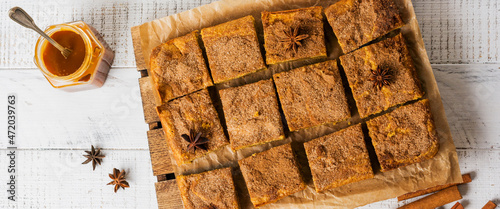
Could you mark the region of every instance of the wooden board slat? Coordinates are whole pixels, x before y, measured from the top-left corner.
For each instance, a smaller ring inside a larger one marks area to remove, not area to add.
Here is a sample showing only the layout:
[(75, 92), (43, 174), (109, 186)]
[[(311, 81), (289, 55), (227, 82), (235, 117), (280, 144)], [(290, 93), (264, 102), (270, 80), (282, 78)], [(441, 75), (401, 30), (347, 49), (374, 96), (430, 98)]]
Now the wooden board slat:
[(151, 82), (149, 77), (141, 77), (143, 78), (139, 78), (139, 83), (142, 100), (143, 109), (145, 122), (148, 124), (154, 123), (155, 122), (159, 122), (160, 120), (155, 109), (156, 105), (155, 106), (155, 101), (153, 89)]
[(142, 70), (146, 69), (146, 66), (142, 59), (138, 59), (141, 58), (143, 56), (142, 51), (142, 47), (140, 37), (140, 28), (139, 26), (135, 26), (131, 28), (131, 36), (133, 44), (135, 58), (137, 69), (138, 70)]
[(178, 188), (177, 183), (175, 179), (171, 179), (173, 180), (162, 181), (162, 182), (155, 183), (156, 192), (158, 203), (158, 208), (161, 209), (182, 209), (183, 205), (182, 200), (180, 196), (180, 192)]
[(148, 137), (149, 147), (151, 157), (151, 161), (153, 173), (156, 176), (164, 174), (169, 174), (174, 172), (170, 151), (166, 141), (164, 135), (163, 129), (155, 129), (147, 132)]
[(158, 183), (159, 182), (166, 181), (167, 179), (166, 175), (158, 175), (157, 178)]
[(161, 123), (159, 122), (152, 122), (154, 123), (150, 123), (149, 126), (149, 130), (151, 130), (161, 128)]

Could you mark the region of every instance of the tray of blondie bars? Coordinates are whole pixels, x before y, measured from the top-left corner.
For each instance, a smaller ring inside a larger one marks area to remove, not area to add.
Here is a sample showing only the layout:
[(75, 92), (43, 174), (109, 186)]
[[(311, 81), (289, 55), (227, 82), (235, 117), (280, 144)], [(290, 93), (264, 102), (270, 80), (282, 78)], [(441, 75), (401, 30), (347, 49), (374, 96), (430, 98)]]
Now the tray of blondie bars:
[(351, 208), (395, 197), (410, 192), (437, 185), (462, 182), (458, 160), (439, 92), (424, 46), (417, 20), (410, 0), (337, 0), (321, 1), (297, 0), (258, 0), (238, 1), (222, 0), (187, 11), (142, 24), (131, 29), (137, 66), (141, 74), (140, 83), (145, 119), (150, 128), (148, 135), (153, 173), (159, 179), (155, 185), (159, 208)]

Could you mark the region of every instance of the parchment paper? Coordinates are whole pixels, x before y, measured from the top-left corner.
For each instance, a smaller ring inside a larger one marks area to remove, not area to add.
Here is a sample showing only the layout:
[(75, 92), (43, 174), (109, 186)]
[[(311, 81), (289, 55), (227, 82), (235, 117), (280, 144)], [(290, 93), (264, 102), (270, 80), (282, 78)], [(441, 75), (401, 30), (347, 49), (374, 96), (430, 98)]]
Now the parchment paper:
[[(394, 0), (399, 8), (405, 24), (401, 31), (406, 40), (424, 89), (426, 93), (425, 97), (430, 99), (431, 109), (437, 130), (440, 143), (440, 149), (434, 158), (415, 164), (383, 173), (378, 170), (375, 153), (370, 153), (374, 166), (375, 178), (350, 184), (321, 193), (315, 192), (302, 143), (362, 121), (355, 109), (352, 118), (337, 125), (325, 125), (287, 134), (287, 139), (269, 144), (244, 149), (234, 153), (227, 147), (196, 160), (191, 164), (175, 168), (175, 174), (190, 174), (227, 166), (235, 167), (234, 177), (240, 198), (242, 208), (253, 208), (248, 196), (244, 181), (237, 167), (237, 160), (278, 145), (291, 142), (303, 171), (304, 179), (308, 185), (307, 189), (285, 198), (263, 208), (351, 208), (395, 197), (410, 192), (441, 184), (462, 182), (462, 180), (456, 152), (447, 121), (439, 92), (426, 52), (411, 0)], [(187, 34), (193, 30), (197, 30), (249, 15), (253, 15), (256, 19), (260, 42), (263, 43), (260, 11), (278, 11), (319, 5), (325, 8), (338, 0), (319, 1), (295, 0), (290, 1), (276, 0), (223, 0), (188, 11), (159, 19), (132, 28), (132, 33), (138, 69), (148, 69), (150, 51), (158, 45), (170, 39)], [(266, 70), (232, 81), (215, 86), (212, 92), (224, 88), (241, 85), (263, 79), (269, 79), (275, 73), (302, 66), (311, 63), (303, 61), (271, 66)], [(334, 35), (325, 19), (325, 35), (327, 39), (327, 48), (329, 59), (338, 58), (342, 53)], [(213, 96), (222, 120), (223, 116), (217, 100), (217, 96)]]

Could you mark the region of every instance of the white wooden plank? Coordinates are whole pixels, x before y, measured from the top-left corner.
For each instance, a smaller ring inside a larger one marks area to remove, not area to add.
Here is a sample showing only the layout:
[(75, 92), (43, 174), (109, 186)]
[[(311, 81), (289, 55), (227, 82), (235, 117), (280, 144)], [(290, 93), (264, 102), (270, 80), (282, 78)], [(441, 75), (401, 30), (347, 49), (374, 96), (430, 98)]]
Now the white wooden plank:
[[(142, 208), (157, 208), (154, 186), (155, 179), (152, 174), (148, 150), (104, 150), (105, 157), (103, 164), (92, 171), (90, 165), (79, 165), (85, 159), (81, 156), (84, 150), (18, 150), (17, 166), (18, 170), (17, 182), (18, 194), (17, 208)], [(498, 175), (500, 171), (500, 150), (467, 149), (458, 151), (459, 162), (463, 173), (472, 173), (473, 182), (459, 187), (464, 199), (460, 201), (466, 204), (466, 208), (480, 208), (489, 200), (494, 200), (499, 204), (500, 190), (500, 179)], [(114, 168), (127, 169), (130, 188), (113, 193), (112, 187), (104, 184), (109, 182), (108, 174)], [(415, 199), (399, 203), (394, 199), (371, 204), (360, 208), (395, 208)], [(0, 197), (0, 207), (9, 206), (5, 192), (1, 192)], [(0, 160), (0, 168), (6, 168), (7, 164), (6, 160)], [(1, 149), (0, 156), (5, 157), (7, 150)], [(6, 191), (6, 184), (2, 183), (0, 187), (2, 191)], [(3, 170), (1, 176), (2, 182), (7, 171)], [(449, 204), (443, 208), (450, 208), (453, 204)]]
[(413, 3), (415, 11), (422, 33), (423, 38), (431, 63), (435, 64), (454, 63), (499, 63), (500, 59), (500, 31), (499, 27), (500, 21), (500, 2), (496, 0), (414, 0)]
[[(499, 63), (500, 57), (500, 33), (498, 28), (500, 16), (500, 7), (498, 1), (494, 0), (483, 1), (467, 0), (414, 0), (413, 3), (422, 33), (427, 51), (433, 64), (454, 63)], [(97, 29), (116, 52), (114, 66), (134, 67), (135, 63), (130, 32), (131, 27), (142, 23), (190, 9), (209, 3), (215, 0), (185, 1), (180, 0), (145, 2), (135, 0), (113, 1), (106, 0), (78, 1), (74, 0), (40, 1), (36, 4), (31, 0), (20, 0), (14, 1), (0, 0), (0, 11), (5, 11), (14, 6), (21, 6), (32, 15), (36, 22), (43, 28), (52, 24), (80, 20), (87, 22)], [(33, 32), (18, 25), (12, 21), (5, 15), (0, 15), (0, 68), (34, 68), (33, 57), (34, 45), (38, 36)]]
[(443, 103), (455, 144), (459, 148), (500, 148), (500, 122), (499, 118), (500, 114), (500, 65), (433, 65), (435, 75), (441, 95)]
[[(135, 151), (104, 150), (105, 157), (102, 164), (92, 171), (92, 165), (80, 165), (85, 159), (83, 150), (54, 150), (50, 151), (30, 150), (18, 150), (16, 162), (17, 170), (17, 203), (11, 204), (7, 199), (7, 186), (5, 177), (7, 173), (6, 169), (2, 169), (0, 187), (2, 191), (0, 195), (0, 208), (62, 208), (66, 209), (81, 208), (157, 208), (157, 204), (154, 183), (156, 179), (152, 174), (149, 154), (147, 150)], [(130, 187), (124, 190), (120, 189), (117, 193), (113, 193), (113, 186), (105, 185), (112, 180), (107, 176), (114, 168), (125, 169)], [(7, 168), (6, 157), (6, 150), (0, 150), (1, 155), (0, 168)]]
[[(92, 144), (102, 147), (125, 149), (147, 149), (148, 145), (146, 135), (148, 128), (144, 121), (138, 81), (140, 75), (134, 68), (122, 69), (113, 68), (110, 72), (107, 80), (104, 86), (98, 89), (78, 92), (67, 92), (51, 87), (50, 85), (38, 70), (0, 70), (0, 109), (6, 110), (6, 96), (10, 93), (16, 93), (18, 97), (17, 112), (17, 139), (19, 148), (53, 148), (86, 149)], [(5, 148), (7, 140), (0, 140), (0, 146)], [(0, 111), (0, 117), (6, 118), (6, 111)], [(6, 120), (1, 120), (2, 128), (6, 127)]]

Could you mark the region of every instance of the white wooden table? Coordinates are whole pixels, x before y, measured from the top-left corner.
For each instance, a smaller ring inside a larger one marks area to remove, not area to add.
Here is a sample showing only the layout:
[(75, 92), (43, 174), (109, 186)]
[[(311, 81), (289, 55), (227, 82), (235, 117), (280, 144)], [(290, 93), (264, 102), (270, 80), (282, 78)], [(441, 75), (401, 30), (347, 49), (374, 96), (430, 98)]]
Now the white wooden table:
[[(139, 0), (46, 1), (26, 0), (7, 1), (0, 0), (0, 208), (158, 208), (154, 187), (156, 179), (152, 174), (146, 134), (147, 126), (144, 122), (137, 78), (141, 76), (136, 72), (130, 31), (130, 27), (165, 16), (191, 9), (210, 2), (210, 0), (172, 0), (153, 2), (143, 2)], [(468, 208), (480, 208), (490, 199), (500, 204), (500, 28), (500, 2), (496, 0), (414, 0), (413, 2), (427, 50), (441, 93), (448, 119), (457, 149), (462, 173), (472, 172), (473, 182), (459, 187), (464, 197), (461, 202)], [(7, 10), (14, 6), (19, 6), (25, 9), (42, 28), (51, 24), (79, 20), (83, 20), (96, 28), (116, 52), (115, 60), (107, 81), (102, 88), (84, 92), (68, 93), (52, 88), (33, 63), (34, 45), (38, 37), (35, 33), (16, 24), (7, 17)], [(7, 96), (10, 92), (18, 95), (17, 160), (17, 202), (7, 201), (7, 141), (6, 137), (7, 111)], [(131, 187), (115, 194), (111, 186), (105, 186), (110, 181), (108, 175), (114, 167), (127, 170)], [(105, 161), (92, 172), (91, 165), (81, 165), (83, 151), (89, 149), (91, 144), (104, 148)], [(391, 199), (362, 207), (367, 208), (395, 208), (403, 204)], [(443, 208), (451, 208), (450, 204)]]

